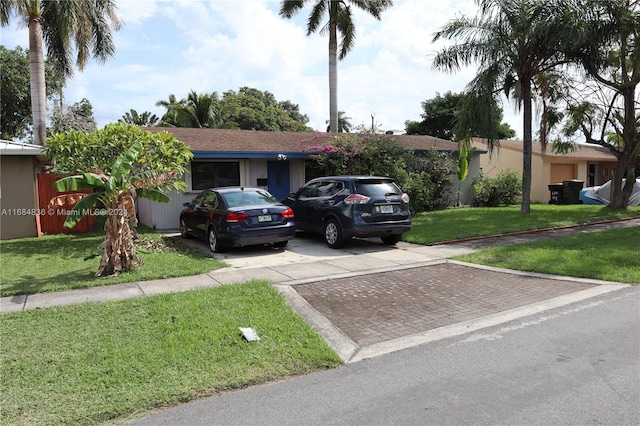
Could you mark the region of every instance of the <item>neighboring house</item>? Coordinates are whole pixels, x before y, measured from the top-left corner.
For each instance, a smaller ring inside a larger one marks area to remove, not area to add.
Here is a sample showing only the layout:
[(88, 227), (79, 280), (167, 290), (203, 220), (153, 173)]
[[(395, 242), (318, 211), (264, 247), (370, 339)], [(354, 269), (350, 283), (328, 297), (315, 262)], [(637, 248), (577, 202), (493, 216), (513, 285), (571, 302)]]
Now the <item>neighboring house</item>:
[[(607, 148), (592, 144), (578, 144), (575, 152), (564, 154), (554, 154), (551, 144), (547, 145), (545, 152), (543, 152), (541, 143), (533, 141), (531, 201), (535, 203), (547, 203), (550, 199), (549, 184), (561, 184), (566, 180), (579, 180), (583, 182), (583, 188), (603, 184), (612, 178), (614, 170), (617, 164), (617, 159)], [(508, 169), (514, 170), (521, 174), (523, 169), (522, 140), (501, 140), (499, 147), (491, 153), (480, 158), (482, 175), (494, 177), (502, 171)], [(474, 138), (471, 144), (479, 149), (487, 150), (486, 140)]]
[(87, 190), (68, 192), (59, 192), (54, 189), (54, 182), (59, 178), (54, 174), (50, 173), (46, 170), (51, 167), (51, 162), (42, 152), (42, 147), (38, 145), (26, 144), (4, 140), (0, 140), (0, 239), (12, 239), (30, 237), (39, 237), (45, 234), (70, 233), (86, 232), (93, 229), (93, 216), (84, 217), (73, 229), (64, 228), (63, 225), (68, 213)]
[[(187, 186), (185, 193), (170, 193), (171, 200), (169, 204), (158, 203), (143, 199), (138, 199), (138, 215), (141, 223), (155, 229), (174, 229), (178, 227), (178, 218), (185, 202), (190, 202), (201, 189), (219, 186), (251, 186), (265, 188), (279, 199), (285, 198), (290, 192), (295, 191), (314, 176), (314, 154), (306, 151), (310, 146), (334, 141), (337, 134), (306, 132), (274, 132), (241, 130), (189, 128), (172, 128), (156, 127), (144, 129), (155, 133), (165, 131), (170, 133), (189, 147), (195, 155), (184, 178)], [(457, 151), (457, 143), (427, 136), (409, 135), (388, 135), (417, 152), (423, 152), (433, 149), (450, 153), (455, 158)], [(470, 181), (480, 172), (479, 151), (471, 161), (469, 177), (459, 185), (454, 182), (454, 191), (461, 191), (461, 200), (468, 201)]]
[(47, 161), (43, 154), (39, 145), (25, 144), (0, 139), (0, 239), (9, 239), (38, 236), (37, 214), (38, 210), (37, 189), (37, 175), (41, 170), (41, 165)]

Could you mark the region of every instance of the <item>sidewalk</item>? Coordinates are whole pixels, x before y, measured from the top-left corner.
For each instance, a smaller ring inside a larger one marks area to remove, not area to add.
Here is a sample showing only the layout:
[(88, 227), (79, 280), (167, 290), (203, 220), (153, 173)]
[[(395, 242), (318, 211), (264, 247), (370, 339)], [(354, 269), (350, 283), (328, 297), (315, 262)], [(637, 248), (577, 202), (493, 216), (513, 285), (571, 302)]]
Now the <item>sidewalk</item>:
[(294, 240), (286, 251), (239, 251), (224, 259), (231, 267), (195, 276), (148, 281), (67, 291), (0, 298), (0, 313), (89, 302), (102, 302), (210, 287), (256, 279), (269, 280), (283, 295), (292, 308), (310, 323), (346, 362), (352, 362), (433, 340), (464, 333), (625, 287), (623, 284), (504, 270), (452, 261), (449, 257), (472, 252), (481, 248), (501, 244), (510, 244), (583, 232), (640, 225), (640, 219), (635, 219), (559, 229), (425, 246), (401, 242), (394, 247), (388, 247), (365, 240), (357, 241), (342, 251), (331, 250), (317, 241)]
[[(240, 283), (253, 279), (265, 279), (276, 285), (292, 285), (321, 280), (328, 280), (353, 276), (398, 270), (409, 267), (413, 268), (446, 261), (447, 257), (470, 252), (474, 249), (441, 246), (430, 247), (400, 242), (397, 247), (366, 253), (364, 248), (361, 253), (329, 256), (294, 253), (279, 253), (269, 256), (255, 256), (251, 261), (249, 256), (238, 255), (235, 259), (223, 259), (230, 267), (199, 275), (87, 288), (83, 289), (15, 296), (0, 298), (0, 314), (30, 309), (45, 308), (89, 302), (102, 302), (174, 292), (187, 291), (198, 288), (219, 286), (225, 284)], [(326, 248), (319, 245), (318, 250), (322, 251)]]

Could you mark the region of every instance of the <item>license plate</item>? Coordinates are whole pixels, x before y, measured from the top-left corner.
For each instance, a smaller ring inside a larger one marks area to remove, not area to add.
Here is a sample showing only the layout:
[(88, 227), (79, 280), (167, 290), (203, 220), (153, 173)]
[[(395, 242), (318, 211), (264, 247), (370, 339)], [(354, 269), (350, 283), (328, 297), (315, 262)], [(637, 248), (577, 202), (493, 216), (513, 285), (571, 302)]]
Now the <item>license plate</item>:
[(381, 213), (386, 214), (393, 213), (393, 206), (391, 205), (383, 205), (381, 206), (380, 207)]
[(272, 219), (271, 215), (259, 215), (258, 218), (258, 222), (268, 222), (272, 221)]

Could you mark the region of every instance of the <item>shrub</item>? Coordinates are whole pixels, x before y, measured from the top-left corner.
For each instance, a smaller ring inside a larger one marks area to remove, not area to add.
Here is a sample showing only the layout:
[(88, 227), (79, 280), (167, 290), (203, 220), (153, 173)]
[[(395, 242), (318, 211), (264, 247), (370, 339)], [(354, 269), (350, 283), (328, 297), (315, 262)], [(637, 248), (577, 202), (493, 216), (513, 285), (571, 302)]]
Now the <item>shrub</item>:
[(395, 138), (384, 135), (358, 134), (349, 134), (337, 137), (330, 143), (315, 144), (305, 148), (306, 151), (318, 154), (317, 162), (326, 175), (342, 175), (342, 174), (387, 176), (393, 178), (396, 182), (410, 197), (411, 211), (415, 213), (446, 208), (449, 202), (450, 177), (455, 170), (451, 159), (447, 154), (433, 150), (419, 154), (401, 145)]
[(483, 207), (493, 207), (510, 205), (517, 203), (517, 199), (522, 193), (522, 186), (521, 179), (516, 171), (508, 169), (501, 172), (494, 178), (483, 176), (474, 179), (473, 183), (473, 187), (475, 195), (474, 206)]

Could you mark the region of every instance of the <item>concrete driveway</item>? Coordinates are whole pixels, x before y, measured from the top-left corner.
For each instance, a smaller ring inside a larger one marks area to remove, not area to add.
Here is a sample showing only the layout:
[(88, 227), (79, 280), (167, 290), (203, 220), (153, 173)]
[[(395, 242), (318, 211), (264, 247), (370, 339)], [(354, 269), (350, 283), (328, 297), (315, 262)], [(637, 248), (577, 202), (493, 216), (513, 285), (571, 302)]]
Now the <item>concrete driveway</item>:
[[(363, 255), (374, 256), (380, 258), (380, 267), (384, 266), (384, 259), (403, 257), (409, 262), (423, 260), (414, 258), (407, 251), (420, 252), (434, 258), (444, 258), (474, 251), (474, 247), (452, 246), (424, 246), (401, 242), (393, 246), (384, 245), (379, 238), (357, 239), (352, 239), (341, 249), (333, 249), (328, 247), (321, 236), (306, 233), (298, 232), (295, 239), (289, 241), (288, 245), (284, 248), (279, 249), (268, 246), (252, 246), (229, 249), (223, 253), (212, 253), (205, 241), (193, 238), (182, 239), (177, 231), (172, 231), (164, 234), (169, 237), (179, 239), (191, 247), (199, 250), (212, 257), (223, 261), (233, 268), (254, 268), (322, 261), (338, 261), (351, 258), (352, 263), (357, 261), (355, 257)], [(403, 253), (398, 253), (399, 249)]]

